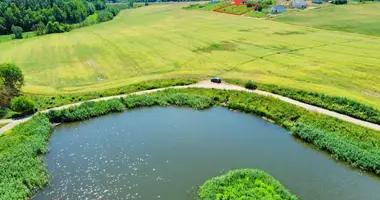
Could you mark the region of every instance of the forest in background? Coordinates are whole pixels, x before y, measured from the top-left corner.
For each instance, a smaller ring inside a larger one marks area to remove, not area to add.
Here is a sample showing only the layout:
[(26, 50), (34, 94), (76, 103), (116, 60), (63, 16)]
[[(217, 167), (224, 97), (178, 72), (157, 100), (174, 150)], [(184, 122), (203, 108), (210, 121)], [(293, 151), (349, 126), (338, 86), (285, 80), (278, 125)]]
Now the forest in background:
[(99, 21), (106, 21), (112, 19), (117, 14), (119, 10), (115, 8), (107, 8), (106, 0), (0, 0), (0, 35), (9, 34), (14, 33), (16, 38), (20, 35), (22, 38), (22, 32), (35, 31), (37, 35), (42, 35), (47, 33), (60, 32), (66, 32), (72, 30), (70, 24), (76, 24), (82, 22), (89, 16), (99, 12), (98, 17), (107, 18)]

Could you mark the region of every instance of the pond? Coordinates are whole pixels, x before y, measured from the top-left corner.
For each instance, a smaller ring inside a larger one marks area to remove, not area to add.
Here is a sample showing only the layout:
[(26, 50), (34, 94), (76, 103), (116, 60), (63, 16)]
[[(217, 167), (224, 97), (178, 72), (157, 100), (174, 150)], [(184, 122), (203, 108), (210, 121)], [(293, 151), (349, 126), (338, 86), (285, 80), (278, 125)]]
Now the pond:
[(78, 123), (62, 124), (55, 129), (49, 144), (51, 149), (45, 158), (52, 177), (51, 183), (38, 193), (33, 199), (37, 200), (52, 199), (141, 199), (187, 200), (196, 199), (197, 187), (208, 179), (232, 169), (247, 168), (259, 168), (270, 174), (300, 199), (311, 200), (377, 200), (380, 196), (380, 178), (355, 170), (294, 138), (283, 128), (251, 115), (231, 111), (220, 107), (199, 111), (188, 108), (156, 107), (139, 109), (105, 116)]

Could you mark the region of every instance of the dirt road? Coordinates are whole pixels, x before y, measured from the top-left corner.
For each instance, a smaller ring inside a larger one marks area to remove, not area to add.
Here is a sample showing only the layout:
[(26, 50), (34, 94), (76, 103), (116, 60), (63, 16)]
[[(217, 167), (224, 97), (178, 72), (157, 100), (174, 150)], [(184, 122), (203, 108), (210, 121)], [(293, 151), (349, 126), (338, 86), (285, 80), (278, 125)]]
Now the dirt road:
[[(355, 124), (368, 128), (375, 130), (380, 131), (380, 125), (353, 118), (352, 117), (335, 112), (322, 108), (304, 103), (285, 97), (275, 94), (263, 91), (257, 90), (249, 90), (243, 87), (235, 85), (224, 83), (218, 84), (207, 81), (202, 81), (195, 84), (186, 86), (177, 86), (150, 90), (137, 92), (129, 94), (114, 96), (106, 97), (90, 100), (88, 101), (101, 101), (118, 98), (125, 97), (129, 95), (135, 94), (137, 95), (150, 93), (164, 90), (170, 88), (208, 88), (224, 90), (229, 90), (242, 91), (259, 94), (260, 95), (273, 97), (285, 102), (298, 106), (310, 111), (319, 113), (333, 117)], [(9, 123), (0, 129), (0, 134), (6, 131), (11, 129), (15, 126), (25, 121), (29, 120), (33, 116), (29, 116), (22, 119), (12, 120), (7, 119), (5, 120), (0, 120), (0, 123)], [(84, 102), (78, 102), (80, 103), (71, 104), (42, 111), (40, 112), (47, 112), (51, 110), (58, 110), (65, 109), (70, 107), (79, 105)]]

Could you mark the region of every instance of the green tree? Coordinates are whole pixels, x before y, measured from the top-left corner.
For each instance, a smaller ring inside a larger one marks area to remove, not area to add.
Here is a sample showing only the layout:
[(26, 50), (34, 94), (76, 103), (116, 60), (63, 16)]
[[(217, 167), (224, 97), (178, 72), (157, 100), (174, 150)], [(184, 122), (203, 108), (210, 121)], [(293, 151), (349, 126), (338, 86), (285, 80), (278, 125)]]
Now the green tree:
[(50, 34), (51, 33), (59, 33), (64, 32), (61, 27), (59, 23), (57, 22), (52, 22), (50, 20), (46, 26), (46, 33)]
[(61, 22), (65, 22), (67, 17), (66, 13), (60, 8), (55, 4), (54, 5), (52, 9), (52, 15), (54, 16), (57, 21)]
[(11, 109), (17, 112), (20, 112), (26, 114), (32, 113), (36, 111), (36, 104), (31, 98), (23, 96), (19, 96), (14, 98), (11, 100)]
[(0, 65), (0, 97), (1, 95), (0, 102), (0, 106), (4, 107), (8, 106), (10, 101), (13, 97), (18, 95), (22, 86), (24, 85), (24, 77), (22, 72), (19, 67), (18, 67), (14, 64), (6, 63)]
[(0, 65), (0, 80), (3, 84), (6, 87), (19, 91), (24, 84), (24, 76), (20, 68), (14, 64), (12, 63), (6, 63)]
[(12, 25), (12, 33), (14, 34), (14, 38), (17, 39), (22, 39), (23, 37), (23, 29), (21, 27)]

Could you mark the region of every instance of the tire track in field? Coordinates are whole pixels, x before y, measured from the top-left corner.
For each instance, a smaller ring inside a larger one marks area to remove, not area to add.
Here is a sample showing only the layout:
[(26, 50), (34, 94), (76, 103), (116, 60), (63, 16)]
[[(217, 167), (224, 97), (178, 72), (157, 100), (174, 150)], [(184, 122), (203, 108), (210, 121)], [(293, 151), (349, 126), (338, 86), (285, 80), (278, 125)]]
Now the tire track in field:
[(137, 73), (134, 75), (137, 75), (141, 73), (141, 71), (140, 67), (137, 63), (132, 57), (127, 54), (120, 53), (124, 51), (122, 48), (115, 44), (99, 34), (94, 32), (95, 31), (91, 31), (92, 35), (93, 34), (103, 41), (109, 46), (112, 48), (116, 49), (115, 53), (120, 60), (124, 62), (132, 62), (135, 69)]

